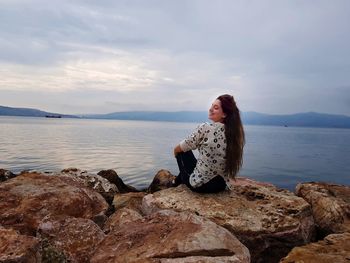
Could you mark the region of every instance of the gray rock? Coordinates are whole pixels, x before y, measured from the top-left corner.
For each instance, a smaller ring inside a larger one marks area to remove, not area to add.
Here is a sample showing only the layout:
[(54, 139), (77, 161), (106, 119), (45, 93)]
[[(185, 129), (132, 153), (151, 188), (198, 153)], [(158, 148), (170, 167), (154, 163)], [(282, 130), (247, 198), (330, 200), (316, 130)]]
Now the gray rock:
[(76, 168), (68, 168), (70, 169), (65, 169), (63, 170), (59, 173), (53, 173), (54, 175), (61, 176), (66, 176), (70, 177), (88, 187), (92, 189), (102, 195), (109, 204), (112, 204), (113, 199), (115, 194), (119, 192), (118, 188), (115, 184), (111, 183), (106, 179), (98, 175), (90, 173), (87, 172)]
[(0, 169), (0, 182), (3, 182), (8, 180), (17, 176), (18, 175), (13, 174), (11, 171), (3, 169)]

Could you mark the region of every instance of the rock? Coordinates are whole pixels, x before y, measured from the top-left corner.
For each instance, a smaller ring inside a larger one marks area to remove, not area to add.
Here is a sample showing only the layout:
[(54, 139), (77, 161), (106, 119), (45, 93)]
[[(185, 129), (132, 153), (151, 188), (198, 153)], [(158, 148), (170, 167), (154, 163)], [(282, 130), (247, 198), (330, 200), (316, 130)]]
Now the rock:
[(40, 246), (41, 262), (44, 263), (70, 263), (70, 262), (62, 251), (51, 245), (49, 241), (45, 239), (41, 239)]
[(54, 173), (54, 175), (61, 176), (68, 176), (80, 182), (86, 186), (101, 194), (109, 204), (111, 204), (113, 200), (114, 195), (119, 192), (118, 188), (115, 184), (111, 183), (106, 179), (98, 175), (92, 174), (82, 170), (75, 168), (68, 168), (70, 169), (65, 169), (60, 172), (62, 173)]
[(16, 177), (16, 175), (11, 172), (11, 171), (3, 169), (0, 169), (0, 182), (3, 182), (8, 180), (9, 179)]
[(92, 221), (88, 219), (69, 217), (58, 217), (54, 218), (46, 217), (40, 224), (38, 228), (38, 235), (49, 243), (51, 248), (55, 248), (56, 251), (62, 251), (68, 261), (80, 263), (88, 262), (98, 244), (105, 238), (105, 235), (101, 229)]
[(139, 192), (137, 189), (129, 185), (126, 185), (123, 181), (117, 174), (114, 170), (110, 169), (106, 170), (103, 170), (97, 173), (100, 176), (106, 179), (111, 183), (117, 186), (118, 192), (122, 193), (135, 192)]
[[(91, 220), (96, 224), (97, 224), (102, 230), (107, 220), (111, 213), (111, 209), (108, 209), (105, 213), (107, 214), (101, 213), (100, 213), (92, 217)], [(108, 217), (107, 215), (108, 213)]]
[(108, 219), (103, 229), (107, 234), (113, 228), (117, 225), (123, 224), (129, 222), (142, 218), (141, 211), (142, 198), (147, 194), (144, 192), (129, 192), (131, 193), (117, 194), (114, 196), (113, 205), (114, 209), (116, 212), (111, 215)]
[(250, 179), (245, 177), (241, 177), (237, 176), (236, 179), (230, 179), (230, 182), (232, 186), (251, 186), (253, 185), (257, 187), (260, 186), (276, 188), (273, 184), (265, 182), (261, 182)]
[(296, 247), (289, 253), (287, 257), (284, 258), (279, 262), (284, 263), (295, 263), (299, 262), (316, 263), (346, 263), (350, 262), (350, 233), (349, 232), (341, 234), (333, 234), (329, 235), (323, 240), (316, 243), (311, 243), (301, 247)]
[(131, 209), (138, 211), (141, 211), (141, 206), (143, 197), (147, 194), (143, 192), (139, 192), (137, 193), (131, 193), (121, 194), (117, 194), (114, 196), (113, 205), (116, 211), (117, 210), (125, 207)]
[(193, 256), (191, 257), (182, 258), (168, 259), (161, 259), (158, 261), (154, 261), (152, 262), (169, 263), (233, 263), (250, 262), (245, 260), (241, 261), (238, 257), (232, 256), (233, 257), (228, 257), (212, 256), (214, 257), (208, 256)]
[(116, 228), (118, 228), (127, 223), (142, 219), (142, 215), (138, 212), (132, 209), (126, 208), (121, 208), (109, 217), (105, 224), (103, 229), (105, 233), (108, 233), (112, 231)]
[(252, 262), (276, 262), (290, 251), (293, 247), (310, 242), (314, 236), (314, 224), (310, 205), (301, 198), (286, 190), (280, 190), (275, 187), (238, 178), (234, 186), (232, 191), (225, 191), (221, 193), (213, 194), (201, 194), (190, 191), (186, 186), (182, 185), (175, 188), (171, 188), (147, 195), (143, 199), (142, 208), (143, 214), (149, 214), (164, 209), (172, 209), (176, 211), (188, 211), (203, 216), (224, 227), (239, 238), (238, 239), (249, 248), (252, 258)]
[[(204, 218), (187, 212), (179, 213), (168, 210), (164, 210), (141, 219), (121, 225), (110, 232), (100, 244), (90, 261), (91, 263), (104, 262), (106, 263), (111, 262), (184, 262), (214, 262), (215, 258), (220, 258), (221, 262), (232, 262), (237, 263), (249, 262), (250, 258), (248, 249), (243, 245), (227, 230)], [(195, 260), (199, 258), (202, 260)]]
[(177, 177), (173, 175), (168, 171), (163, 169), (159, 171), (158, 171), (149, 187), (148, 186), (147, 192), (151, 193), (165, 189), (166, 189), (172, 186), (172, 181)]
[(84, 186), (68, 177), (60, 176), (51, 176), (38, 173), (23, 173), (17, 177), (0, 184), (0, 224), (7, 228), (11, 227), (19, 231), (23, 234), (34, 235), (41, 220), (46, 216), (63, 215), (91, 219), (105, 213), (108, 209), (108, 205), (101, 195)]
[(40, 263), (41, 257), (39, 251), (39, 241), (37, 238), (23, 235), (21, 235), (16, 231), (12, 229), (7, 229), (0, 227), (0, 262), (19, 263), (23, 262), (34, 263)]
[(317, 226), (321, 232), (321, 234), (340, 233), (345, 232), (350, 232), (350, 187), (348, 186), (324, 183), (309, 182), (311, 183), (303, 183), (297, 185), (296, 190), (297, 195), (305, 199), (312, 207), (312, 212)]

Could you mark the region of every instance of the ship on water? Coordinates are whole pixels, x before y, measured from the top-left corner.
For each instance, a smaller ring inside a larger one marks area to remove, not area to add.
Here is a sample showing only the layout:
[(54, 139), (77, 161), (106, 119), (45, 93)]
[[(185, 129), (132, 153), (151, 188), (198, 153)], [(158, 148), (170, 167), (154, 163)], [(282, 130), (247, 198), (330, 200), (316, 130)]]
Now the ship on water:
[(45, 115), (46, 118), (62, 118), (62, 116), (60, 115)]

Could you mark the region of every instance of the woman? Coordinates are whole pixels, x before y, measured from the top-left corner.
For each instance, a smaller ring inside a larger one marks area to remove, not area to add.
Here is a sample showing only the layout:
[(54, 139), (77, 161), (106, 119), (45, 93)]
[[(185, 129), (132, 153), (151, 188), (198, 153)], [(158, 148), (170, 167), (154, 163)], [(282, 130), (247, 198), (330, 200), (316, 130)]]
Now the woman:
[[(177, 160), (180, 172), (174, 181), (174, 186), (181, 184), (186, 184), (192, 191), (206, 193), (213, 193), (222, 191), (229, 187), (229, 178), (234, 178), (242, 165), (243, 148), (245, 143), (245, 137), (239, 111), (234, 100), (233, 96), (226, 94), (218, 97), (212, 104), (209, 110), (209, 118), (213, 123), (204, 123), (198, 126), (189, 137), (182, 141), (174, 149), (174, 154)], [(196, 149), (199, 151), (198, 160), (194, 157), (192, 151)]]

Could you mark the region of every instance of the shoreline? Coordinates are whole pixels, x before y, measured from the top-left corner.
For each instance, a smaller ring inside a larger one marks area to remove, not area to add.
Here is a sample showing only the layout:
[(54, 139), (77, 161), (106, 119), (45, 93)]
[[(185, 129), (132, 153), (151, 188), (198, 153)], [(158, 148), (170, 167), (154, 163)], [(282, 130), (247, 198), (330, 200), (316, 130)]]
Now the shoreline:
[[(170, 187), (173, 176), (168, 170), (159, 170), (147, 190), (142, 192), (124, 183), (114, 170), (104, 170), (94, 174), (74, 168), (69, 168), (55, 173), (26, 172), (16, 175), (8, 171), (0, 169), (0, 232), (6, 237), (3, 242), (8, 245), (30, 239), (32, 245), (23, 245), (23, 249), (35, 250), (38, 259), (48, 257), (48, 249), (57, 256), (73, 262), (125, 262), (161, 262), (179, 257), (183, 260), (193, 260), (194, 251), (208, 251), (196, 253), (197, 260), (185, 262), (210, 262), (214, 255), (228, 262), (289, 262), (295, 250), (316, 246), (324, 246), (323, 240), (331, 234), (335, 244), (339, 243), (344, 255), (348, 253), (348, 248), (341, 246), (344, 241), (350, 239), (350, 219), (346, 209), (350, 208), (350, 186), (319, 183), (304, 183), (297, 185), (296, 194), (268, 183), (258, 182), (247, 178), (239, 177), (233, 182), (233, 190), (215, 194), (200, 194), (192, 192), (185, 186)], [(347, 220), (341, 223), (331, 209), (323, 210), (325, 214), (318, 215), (318, 207), (324, 204), (328, 207), (338, 206), (343, 207), (343, 215)], [(191, 244), (187, 249), (175, 246), (172, 242)], [(116, 251), (114, 247), (129, 244), (127, 250)], [(0, 256), (12, 257), (5, 251), (0, 251)], [(159, 246), (160, 240), (164, 240), (165, 244), (173, 244), (168, 246)], [(222, 238), (214, 239), (223, 235), (227, 235), (223, 244)], [(123, 233), (119, 238), (115, 233)], [(334, 256), (330, 250), (327, 255)], [(217, 251), (231, 251), (223, 253)], [(332, 194), (325, 195), (326, 191)], [(326, 217), (326, 222), (321, 221)], [(263, 240), (265, 245), (261, 246)]]

